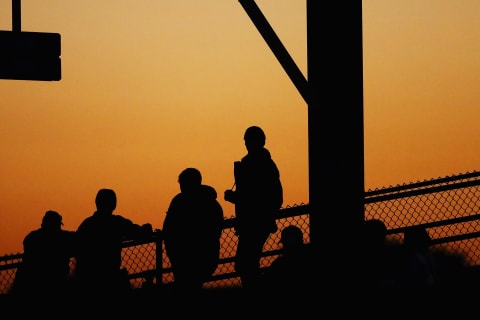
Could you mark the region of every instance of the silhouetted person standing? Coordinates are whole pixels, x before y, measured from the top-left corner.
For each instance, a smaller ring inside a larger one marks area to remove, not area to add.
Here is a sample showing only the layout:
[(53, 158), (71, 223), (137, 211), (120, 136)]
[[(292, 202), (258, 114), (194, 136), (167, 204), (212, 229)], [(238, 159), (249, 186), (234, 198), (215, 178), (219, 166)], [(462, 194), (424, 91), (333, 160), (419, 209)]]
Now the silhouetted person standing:
[(31, 296), (37, 299), (54, 295), (60, 297), (66, 293), (69, 285), (70, 269), (70, 258), (74, 256), (75, 244), (75, 231), (62, 230), (62, 216), (56, 211), (48, 210), (42, 219), (41, 228), (28, 232), (23, 241), (24, 255), (20, 266), (17, 271), (13, 287), (10, 293), (26, 296)]
[(220, 248), (220, 238), (223, 228), (223, 210), (217, 199), (217, 192), (212, 186), (202, 184), (202, 177), (200, 171), (194, 168), (187, 168), (180, 173), (178, 180), (181, 192), (176, 195), (172, 200), (167, 211), (162, 230), (167, 254), (172, 265), (176, 288), (183, 290), (195, 290), (202, 289), (204, 283), (212, 276), (218, 265)]
[(152, 226), (148, 223), (141, 226), (120, 215), (112, 214), (117, 205), (117, 198), (113, 189), (100, 189), (95, 198), (96, 210), (92, 216), (86, 218), (77, 229), (78, 245), (78, 251), (76, 257), (75, 279), (80, 293), (86, 293), (101, 296), (105, 293), (110, 294), (122, 294), (127, 292), (131, 289), (126, 270), (121, 268), (122, 248), (123, 242), (128, 240), (147, 239), (153, 235)]
[(241, 277), (242, 287), (249, 288), (256, 285), (260, 279), (260, 259), (264, 244), (271, 233), (277, 231), (276, 217), (283, 203), (283, 190), (278, 169), (270, 154), (269, 150), (265, 148), (266, 137), (263, 130), (257, 126), (252, 126), (246, 129), (244, 136), (245, 146), (248, 152), (241, 160), (234, 163), (234, 173), (236, 190), (225, 190), (224, 199), (235, 204), (236, 221), (235, 228), (238, 239), (238, 243), (235, 260), (235, 269)]

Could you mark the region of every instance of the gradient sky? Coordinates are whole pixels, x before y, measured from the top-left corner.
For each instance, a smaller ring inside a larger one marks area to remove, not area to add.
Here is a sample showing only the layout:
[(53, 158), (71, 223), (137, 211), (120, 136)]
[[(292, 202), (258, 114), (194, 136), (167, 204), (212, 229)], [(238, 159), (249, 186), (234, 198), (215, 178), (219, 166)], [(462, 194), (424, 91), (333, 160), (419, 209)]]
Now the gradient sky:
[[(286, 207), (308, 202), (308, 172), (307, 105), (237, 0), (131, 0), (22, 0), (22, 31), (61, 33), (62, 39), (62, 80), (52, 82), (12, 80), (0, 80), (0, 213), (0, 255), (23, 252), (22, 241), (28, 232), (39, 227), (45, 210), (56, 210), (63, 215), (64, 229), (75, 230), (83, 219), (95, 212), (94, 199), (99, 188), (113, 188), (118, 194), (117, 212), (140, 224), (151, 222), (154, 228), (161, 228), (169, 202), (179, 190), (177, 176), (185, 167), (196, 167), (202, 172), (203, 182), (216, 188), (226, 217), (234, 216), (233, 205), (223, 201), (223, 191), (233, 185), (233, 162), (244, 156), (243, 131), (250, 125), (260, 125), (268, 135), (266, 145), (280, 169)], [(480, 0), (363, 0), (365, 177), (365, 190), (480, 170)], [(306, 0), (256, 0), (257, 4), (307, 79)], [(11, 0), (0, 0), (0, 30), (12, 30)]]

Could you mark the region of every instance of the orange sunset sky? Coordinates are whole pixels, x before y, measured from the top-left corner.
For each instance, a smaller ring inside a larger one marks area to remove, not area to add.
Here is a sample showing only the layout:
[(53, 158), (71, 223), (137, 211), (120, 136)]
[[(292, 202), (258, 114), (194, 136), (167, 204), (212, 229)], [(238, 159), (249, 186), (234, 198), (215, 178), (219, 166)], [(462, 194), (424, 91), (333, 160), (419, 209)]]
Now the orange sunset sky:
[[(140, 224), (151, 222), (154, 228), (161, 228), (169, 202), (179, 190), (177, 176), (185, 167), (196, 167), (202, 172), (203, 182), (216, 188), (226, 217), (234, 216), (233, 205), (223, 200), (223, 191), (233, 185), (233, 163), (245, 154), (243, 132), (250, 125), (260, 125), (268, 135), (266, 145), (280, 169), (284, 190), (284, 207), (308, 202), (308, 170), (307, 105), (242, 7), (238, 0), (80, 0), (22, 0), (22, 31), (61, 33), (62, 46), (62, 80), (55, 81), (0, 80), (0, 213), (0, 255), (23, 252), (22, 241), (28, 232), (39, 227), (45, 210), (53, 209), (63, 214), (64, 229), (76, 230), (81, 221), (95, 211), (94, 198), (99, 188), (113, 188), (118, 194), (117, 212)], [(480, 0), (363, 0), (365, 190), (480, 170)], [(256, 0), (257, 4), (307, 79), (306, 0)], [(12, 30), (12, 0), (0, 0), (0, 30)]]

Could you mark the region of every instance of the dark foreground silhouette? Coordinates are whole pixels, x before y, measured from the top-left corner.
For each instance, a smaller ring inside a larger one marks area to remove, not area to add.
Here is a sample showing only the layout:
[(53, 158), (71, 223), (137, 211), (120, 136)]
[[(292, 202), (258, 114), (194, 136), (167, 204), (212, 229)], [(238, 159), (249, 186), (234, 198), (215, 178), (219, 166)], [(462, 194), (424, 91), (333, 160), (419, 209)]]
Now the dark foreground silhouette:
[(28, 315), (33, 309), (35, 316), (47, 315), (51, 318), (63, 317), (72, 315), (90, 317), (94, 315), (124, 318), (131, 317), (140, 318), (154, 315), (163, 316), (188, 317), (193, 316), (223, 319), (228, 316), (234, 318), (258, 316), (265, 317), (276, 317), (295, 316), (300, 319), (304, 317), (328, 317), (333, 313), (339, 317), (351, 316), (353, 311), (356, 316), (379, 316), (391, 318), (410, 315), (425, 316), (455, 316), (454, 319), (461, 319), (476, 309), (478, 297), (475, 292), (479, 284), (478, 270), (470, 269), (459, 277), (459, 282), (451, 286), (434, 290), (427, 296), (418, 297), (409, 295), (412, 291), (405, 292), (399, 291), (386, 298), (379, 298), (376, 293), (364, 292), (357, 287), (346, 287), (328, 288), (306, 285), (304, 289), (298, 288), (294, 291), (281, 291), (265, 288), (261, 291), (254, 292), (240, 288), (220, 288), (184, 293), (166, 288), (143, 290), (144, 289), (133, 290), (130, 294), (114, 298), (106, 296), (100, 299), (92, 299), (87, 295), (80, 297), (74, 295), (55, 300), (42, 299), (18, 302), (7, 295), (0, 297), (0, 306), (4, 314), (15, 311), (17, 316)]
[[(463, 257), (441, 250), (428, 250), (435, 263), (434, 281), (427, 280), (427, 288), (424, 281), (414, 281), (416, 277), (409, 277), (411, 257), (425, 250), (425, 232), (420, 230), (420, 242), (408, 240), (417, 239), (418, 234), (406, 235), (406, 243), (391, 243), (385, 240), (385, 229), (381, 221), (366, 222), (361, 252), (352, 253), (351, 264), (337, 269), (343, 271), (350, 270), (352, 274), (346, 275), (336, 272), (326, 273), (322, 265), (326, 263), (335, 265), (336, 261), (330, 260), (317, 248), (310, 246), (307, 259), (311, 273), (297, 277), (302, 280), (292, 285), (292, 269), (288, 268), (288, 274), (276, 274), (273, 279), (284, 279), (288, 276), (288, 282), (277, 280), (254, 290), (242, 288), (220, 288), (191, 291), (174, 290), (172, 286), (148, 287), (126, 291), (121, 294), (109, 294), (99, 295), (96, 287), (81, 291), (74, 290), (54, 299), (47, 295), (30, 296), (26, 299), (19, 299), (13, 295), (1, 295), (0, 306), (3, 313), (13, 312), (20, 317), (29, 315), (33, 310), (35, 316), (64, 317), (70, 315), (90, 317), (94, 315), (100, 316), (139, 317), (155, 314), (179, 317), (202, 316), (212, 318), (263, 316), (267, 317), (294, 316), (298, 318), (316, 316), (334, 317), (361, 316), (374, 316), (392, 317), (418, 315), (427, 316), (449, 316), (458, 319), (475, 310), (478, 300), (477, 292), (480, 285), (480, 268), (465, 266)], [(365, 272), (375, 267), (386, 272), (372, 273)], [(327, 268), (331, 271), (336, 268)]]

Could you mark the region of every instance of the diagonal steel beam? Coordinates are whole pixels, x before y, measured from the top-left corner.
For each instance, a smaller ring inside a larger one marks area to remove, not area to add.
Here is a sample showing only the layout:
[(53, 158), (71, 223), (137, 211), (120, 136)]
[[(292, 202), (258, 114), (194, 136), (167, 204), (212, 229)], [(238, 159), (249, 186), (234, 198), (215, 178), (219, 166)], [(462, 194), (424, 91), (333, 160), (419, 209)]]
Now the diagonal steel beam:
[(238, 0), (274, 54), (294, 84), (306, 103), (308, 104), (308, 82), (282, 43), (254, 0)]

